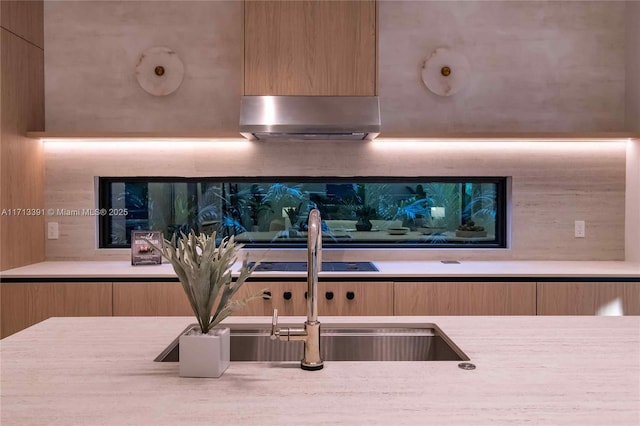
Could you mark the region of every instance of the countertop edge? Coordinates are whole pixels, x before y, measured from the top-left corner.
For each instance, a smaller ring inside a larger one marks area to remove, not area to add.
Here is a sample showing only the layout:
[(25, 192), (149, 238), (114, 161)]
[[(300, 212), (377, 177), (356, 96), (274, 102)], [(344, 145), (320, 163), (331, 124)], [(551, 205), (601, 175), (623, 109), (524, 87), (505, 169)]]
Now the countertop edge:
[[(431, 280), (476, 280), (480, 281), (512, 279), (518, 281), (542, 280), (546, 281), (575, 279), (584, 280), (607, 280), (640, 281), (640, 263), (619, 261), (464, 261), (459, 264), (444, 264), (438, 261), (374, 261), (380, 271), (374, 272), (319, 272), (319, 279), (327, 281), (344, 280), (392, 281)], [(0, 272), (0, 281), (5, 282), (52, 281), (115, 281), (177, 281), (177, 277), (170, 264), (147, 266), (132, 266), (126, 261), (46, 261)], [(274, 272), (254, 272), (249, 279), (253, 281), (266, 281), (272, 279), (299, 281), (306, 281), (306, 272), (272, 271)], [(239, 262), (233, 267), (235, 277), (240, 266)]]

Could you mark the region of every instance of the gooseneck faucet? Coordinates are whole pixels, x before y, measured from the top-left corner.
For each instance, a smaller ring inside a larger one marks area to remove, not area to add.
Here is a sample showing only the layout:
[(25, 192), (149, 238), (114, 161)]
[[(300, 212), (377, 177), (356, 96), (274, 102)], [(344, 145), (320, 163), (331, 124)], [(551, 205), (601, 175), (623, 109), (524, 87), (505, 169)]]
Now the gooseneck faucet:
[(322, 262), (322, 229), (320, 211), (312, 208), (309, 215), (308, 224), (308, 240), (307, 278), (308, 283), (307, 296), (307, 319), (304, 324), (304, 328), (277, 328), (278, 318), (276, 309), (274, 310), (271, 334), (271, 339), (285, 341), (304, 341), (304, 354), (300, 367), (305, 370), (319, 370), (323, 368), (323, 361), (320, 354), (320, 323), (317, 319), (318, 311), (317, 303), (318, 287), (318, 272), (321, 268)]

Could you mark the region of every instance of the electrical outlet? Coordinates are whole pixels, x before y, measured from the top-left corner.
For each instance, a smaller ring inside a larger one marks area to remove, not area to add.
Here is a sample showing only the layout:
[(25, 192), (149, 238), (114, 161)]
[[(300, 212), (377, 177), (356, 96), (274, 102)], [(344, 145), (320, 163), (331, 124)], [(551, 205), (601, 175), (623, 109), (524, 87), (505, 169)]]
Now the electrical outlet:
[(59, 237), (59, 226), (58, 222), (48, 222), (47, 225), (47, 238), (50, 239), (58, 239)]
[(585, 228), (585, 221), (581, 221), (577, 220), (574, 223), (574, 236), (577, 238), (585, 238), (586, 229)]

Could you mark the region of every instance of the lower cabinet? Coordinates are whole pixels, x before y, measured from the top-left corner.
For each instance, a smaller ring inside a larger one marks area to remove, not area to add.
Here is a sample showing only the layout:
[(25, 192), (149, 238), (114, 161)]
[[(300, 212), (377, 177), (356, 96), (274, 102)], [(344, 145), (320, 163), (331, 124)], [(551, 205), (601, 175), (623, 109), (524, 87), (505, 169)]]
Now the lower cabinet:
[(112, 316), (112, 283), (103, 283), (76, 282), (72, 283), (0, 283), (1, 315), (0, 333), (3, 338), (51, 317), (100, 316)]
[[(328, 316), (453, 315), (594, 315), (602, 312), (603, 307), (625, 315), (640, 315), (640, 283), (635, 282), (384, 282), (347, 281), (343, 282), (320, 282), (318, 288), (318, 315)], [(181, 284), (177, 282), (55, 283), (34, 283), (0, 283), (1, 318), (0, 334), (3, 338), (48, 318), (58, 316), (194, 316)], [(271, 316), (275, 308), (281, 316), (305, 316), (307, 284), (303, 281), (289, 282), (248, 282), (236, 293), (236, 298), (242, 298), (263, 290), (270, 292), (272, 298), (255, 300), (237, 311), (234, 315), (253, 316)]]
[(318, 305), (319, 315), (324, 316), (388, 316), (393, 315), (393, 282), (327, 282), (319, 284), (318, 295)]
[[(371, 316), (380, 315), (393, 315), (393, 282), (320, 282), (318, 288), (318, 311), (320, 316), (363, 315)], [(190, 305), (180, 283), (175, 282), (157, 283), (135, 283), (113, 283), (113, 316), (189, 316), (193, 315)], [(271, 316), (276, 308), (280, 316), (305, 316), (307, 312), (306, 296), (307, 290), (307, 282), (246, 282), (233, 298), (238, 300), (263, 291), (270, 292), (271, 298), (254, 300), (238, 310), (233, 314), (240, 316)]]
[(604, 314), (607, 310), (612, 313), (628, 315), (640, 315), (640, 283), (628, 282), (546, 282), (537, 284), (537, 293), (538, 297), (537, 310), (537, 315), (587, 315)]
[[(393, 282), (320, 282), (318, 286), (318, 315), (323, 316), (337, 316), (362, 315), (366, 316), (387, 315), (393, 315)], [(252, 301), (245, 307), (237, 311), (235, 315), (256, 316), (269, 316), (273, 315), (273, 309), (278, 309), (279, 316), (305, 316), (307, 312), (307, 282), (302, 282), (248, 282), (237, 292), (237, 297), (241, 298), (263, 290), (270, 292), (270, 299)]]
[(482, 282), (396, 282), (394, 286), (394, 315), (536, 315), (536, 283)]
[(117, 282), (113, 284), (113, 316), (193, 316), (193, 312), (182, 286), (180, 282), (153, 282), (149, 283), (139, 282)]
[(254, 300), (234, 313), (234, 315), (243, 316), (271, 316), (274, 309), (278, 309), (278, 316), (299, 316), (306, 315), (306, 303), (304, 296), (307, 286), (305, 282), (246, 282), (235, 295), (236, 299), (244, 298), (250, 295), (255, 294), (263, 290), (271, 293), (271, 298)]

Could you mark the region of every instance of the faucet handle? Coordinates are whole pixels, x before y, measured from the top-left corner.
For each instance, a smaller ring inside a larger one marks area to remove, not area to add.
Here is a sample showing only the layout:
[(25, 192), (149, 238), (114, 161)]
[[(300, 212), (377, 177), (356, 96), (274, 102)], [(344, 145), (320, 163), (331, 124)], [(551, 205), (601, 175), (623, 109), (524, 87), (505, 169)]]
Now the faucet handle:
[(279, 339), (280, 331), (277, 327), (278, 323), (278, 310), (274, 308), (272, 320), (272, 325), (270, 337), (273, 340)]

